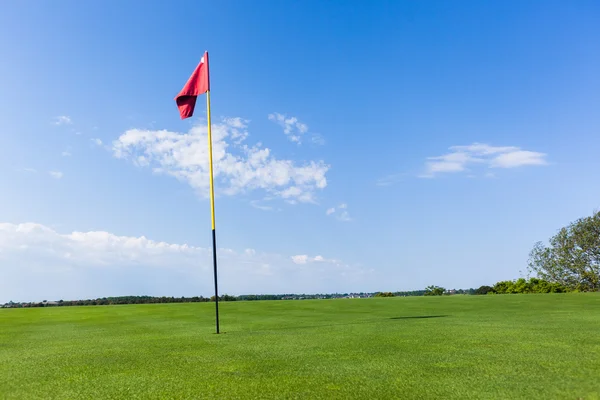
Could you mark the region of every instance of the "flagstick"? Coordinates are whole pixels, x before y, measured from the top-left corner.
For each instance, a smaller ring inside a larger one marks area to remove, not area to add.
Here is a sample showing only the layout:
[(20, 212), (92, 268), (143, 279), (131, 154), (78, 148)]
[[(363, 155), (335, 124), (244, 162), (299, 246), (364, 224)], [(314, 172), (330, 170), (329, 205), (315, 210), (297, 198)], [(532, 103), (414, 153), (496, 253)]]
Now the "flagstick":
[(215, 298), (216, 324), (216, 333), (220, 334), (219, 325), (218, 291), (217, 270), (217, 254), (215, 224), (214, 190), (213, 173), (212, 148), (211, 123), (210, 100), (210, 91), (207, 91), (207, 109), (208, 131), (209, 164), (210, 182), (210, 197), (211, 211), (212, 233), (213, 260), (214, 272)]

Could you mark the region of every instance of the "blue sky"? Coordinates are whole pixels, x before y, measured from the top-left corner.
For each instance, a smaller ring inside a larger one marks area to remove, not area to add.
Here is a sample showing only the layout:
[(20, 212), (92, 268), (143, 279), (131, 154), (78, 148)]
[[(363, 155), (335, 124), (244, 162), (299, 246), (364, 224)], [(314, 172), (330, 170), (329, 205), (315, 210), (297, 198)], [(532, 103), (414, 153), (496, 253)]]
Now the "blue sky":
[(334, 292), (420, 289), (430, 284), (466, 289), (518, 277), (525, 272), (528, 252), (537, 240), (546, 240), (560, 227), (599, 208), (600, 87), (600, 5), (595, 1), (401, 2), (204, 2), (182, 1), (176, 3), (40, 1), (5, 5), (0, 16), (0, 108), (0, 301), (70, 298), (139, 294), (179, 296), (211, 293), (210, 213), (207, 199), (205, 97), (199, 99), (194, 119), (180, 121), (174, 99), (206, 49), (210, 54), (213, 128), (216, 132), (217, 228), (222, 293)]

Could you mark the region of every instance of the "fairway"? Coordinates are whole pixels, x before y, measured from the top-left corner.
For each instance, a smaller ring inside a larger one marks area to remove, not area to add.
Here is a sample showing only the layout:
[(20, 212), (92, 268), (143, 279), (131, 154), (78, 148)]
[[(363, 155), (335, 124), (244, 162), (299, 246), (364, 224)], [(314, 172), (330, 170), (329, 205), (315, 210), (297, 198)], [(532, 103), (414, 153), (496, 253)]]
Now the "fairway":
[(205, 398), (209, 399), (354, 398), (393, 398), (596, 399), (600, 398), (600, 294), (550, 294), (541, 295), (452, 296), (292, 301), (230, 302), (221, 304), (223, 335), (214, 334), (214, 303), (201, 303), (14, 309), (0, 309), (0, 398), (11, 399)]

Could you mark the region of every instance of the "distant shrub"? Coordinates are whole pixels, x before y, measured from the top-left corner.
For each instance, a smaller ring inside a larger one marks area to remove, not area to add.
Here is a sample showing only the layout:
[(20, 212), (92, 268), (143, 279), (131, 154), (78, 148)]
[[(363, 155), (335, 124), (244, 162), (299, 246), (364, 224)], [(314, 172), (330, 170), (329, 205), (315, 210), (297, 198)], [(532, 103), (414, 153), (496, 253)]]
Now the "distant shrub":
[(494, 293), (494, 288), (490, 286), (480, 286), (475, 292), (476, 295), (485, 295), (489, 293)]
[(445, 293), (446, 289), (445, 288), (433, 285), (430, 285), (425, 289), (426, 291), (424, 295), (427, 296), (441, 296)]
[(512, 293), (514, 284), (513, 281), (499, 281), (501, 282), (497, 282), (493, 287), (493, 290), (495, 293), (502, 294)]
[[(236, 301), (238, 300), (237, 297), (226, 294), (219, 296), (219, 301)], [(213, 302), (215, 301), (215, 295), (211, 296), (210, 301)]]
[(535, 293), (564, 293), (570, 291), (567, 287), (555, 282), (549, 282), (545, 280), (536, 278), (531, 278), (528, 280), (521, 278), (514, 281), (501, 281), (495, 284), (492, 291), (498, 294), (512, 294)]
[(394, 293), (390, 292), (378, 292), (373, 296), (376, 297), (393, 297), (395, 296)]

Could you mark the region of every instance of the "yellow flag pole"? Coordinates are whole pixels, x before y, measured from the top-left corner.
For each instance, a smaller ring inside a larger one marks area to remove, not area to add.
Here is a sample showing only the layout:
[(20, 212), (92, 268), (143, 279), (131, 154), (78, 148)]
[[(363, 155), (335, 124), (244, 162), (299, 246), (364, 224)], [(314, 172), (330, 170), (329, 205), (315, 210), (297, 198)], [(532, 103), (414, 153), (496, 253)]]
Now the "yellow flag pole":
[(219, 325), (218, 292), (217, 269), (217, 255), (215, 223), (214, 189), (213, 172), (212, 146), (211, 123), (210, 98), (210, 90), (206, 91), (207, 105), (208, 138), (209, 160), (210, 190), (211, 219), (212, 229), (213, 262), (214, 270), (215, 301), (216, 321), (216, 334), (220, 333)]

